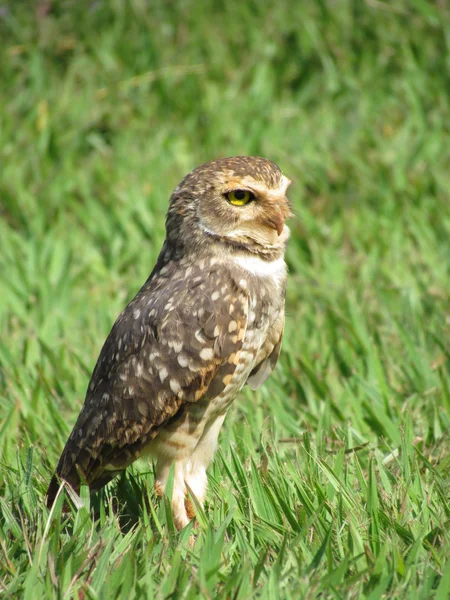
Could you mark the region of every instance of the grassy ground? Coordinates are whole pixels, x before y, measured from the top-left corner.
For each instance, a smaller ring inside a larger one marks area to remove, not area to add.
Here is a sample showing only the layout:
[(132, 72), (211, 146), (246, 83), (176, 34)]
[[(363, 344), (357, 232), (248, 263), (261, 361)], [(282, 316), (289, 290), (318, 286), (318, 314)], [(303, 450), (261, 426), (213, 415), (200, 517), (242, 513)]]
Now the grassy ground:
[[(0, 417), (0, 596), (12, 598), (354, 598), (447, 599), (450, 592), (450, 302), (449, 8), (445, 2), (324, 1), (232, 2), (225, 5), (205, 1), (66, 1), (0, 3)], [(186, 172), (205, 160), (236, 154), (260, 154), (278, 162), (294, 182), (290, 193), (296, 211), (288, 254), (290, 273), (285, 344), (277, 371), (259, 393), (243, 392), (228, 415), (211, 472), (207, 509), (196, 528), (196, 546), (189, 547), (190, 530), (174, 533), (168, 509), (154, 499), (152, 465), (138, 464), (97, 499), (97, 521), (86, 507), (64, 516), (59, 503), (50, 515), (44, 505), (45, 488), (81, 405), (87, 381), (103, 341), (119, 311), (147, 278), (164, 237), (164, 217), (170, 192)]]

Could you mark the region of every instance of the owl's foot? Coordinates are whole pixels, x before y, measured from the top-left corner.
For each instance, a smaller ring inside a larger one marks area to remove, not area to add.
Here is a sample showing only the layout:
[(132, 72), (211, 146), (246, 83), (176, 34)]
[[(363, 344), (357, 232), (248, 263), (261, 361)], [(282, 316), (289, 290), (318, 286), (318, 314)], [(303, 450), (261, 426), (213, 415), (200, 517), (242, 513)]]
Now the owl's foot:
[(186, 496), (185, 501), (185, 510), (187, 515), (189, 519), (194, 519), (196, 516), (195, 508), (191, 499), (189, 496)]
[[(173, 491), (171, 501), (172, 513), (175, 525), (179, 531), (183, 529), (190, 521), (196, 517), (196, 504), (203, 506), (206, 496), (207, 478), (205, 465), (191, 460), (187, 464), (182, 461), (175, 462), (175, 468), (173, 486)], [(158, 463), (156, 476), (155, 489), (157, 496), (161, 497), (164, 495), (169, 472), (171, 466), (171, 462), (163, 463), (162, 461)]]
[[(186, 491), (183, 482), (183, 486), (174, 486), (171, 503), (172, 514), (175, 526), (178, 531), (182, 530), (190, 521), (192, 517), (188, 515), (185, 505), (185, 497)], [(158, 497), (162, 498), (164, 494), (165, 488), (165, 484), (158, 479), (155, 483), (155, 492)]]

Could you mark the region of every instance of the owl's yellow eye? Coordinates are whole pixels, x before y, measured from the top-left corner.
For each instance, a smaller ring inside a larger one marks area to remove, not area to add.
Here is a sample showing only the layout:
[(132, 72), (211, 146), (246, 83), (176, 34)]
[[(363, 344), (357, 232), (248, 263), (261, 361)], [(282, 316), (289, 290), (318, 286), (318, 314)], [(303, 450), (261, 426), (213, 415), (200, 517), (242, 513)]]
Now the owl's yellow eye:
[(255, 198), (255, 197), (250, 191), (246, 190), (234, 190), (229, 192), (225, 195), (228, 201), (232, 204), (236, 206), (243, 206)]

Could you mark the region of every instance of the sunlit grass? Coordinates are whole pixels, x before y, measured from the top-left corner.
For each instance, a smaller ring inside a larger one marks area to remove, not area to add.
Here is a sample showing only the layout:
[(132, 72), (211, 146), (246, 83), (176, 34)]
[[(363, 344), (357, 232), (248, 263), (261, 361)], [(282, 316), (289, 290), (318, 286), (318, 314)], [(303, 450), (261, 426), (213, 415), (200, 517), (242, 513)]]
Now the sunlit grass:
[[(450, 343), (450, 216), (448, 8), (441, 2), (325, 2), (229, 3), (221, 8), (205, 2), (62, 2), (45, 4), (9, 3), (0, 8), (0, 527), (0, 593), (11, 598), (351, 598), (448, 598), (450, 590)], [(84, 507), (63, 513), (63, 495), (49, 513), (43, 499), (54, 466), (78, 413), (97, 354), (118, 313), (146, 279), (164, 238), (164, 218), (170, 193), (185, 173), (207, 159), (238, 154), (261, 154), (277, 162), (293, 181), (291, 195), (295, 213), (287, 259), (290, 270), (285, 341), (277, 370), (260, 391), (245, 390), (230, 411), (221, 434), (219, 451), (211, 468), (207, 506), (196, 525), (176, 534), (168, 505), (153, 496), (153, 466), (141, 461), (94, 499), (82, 488)]]

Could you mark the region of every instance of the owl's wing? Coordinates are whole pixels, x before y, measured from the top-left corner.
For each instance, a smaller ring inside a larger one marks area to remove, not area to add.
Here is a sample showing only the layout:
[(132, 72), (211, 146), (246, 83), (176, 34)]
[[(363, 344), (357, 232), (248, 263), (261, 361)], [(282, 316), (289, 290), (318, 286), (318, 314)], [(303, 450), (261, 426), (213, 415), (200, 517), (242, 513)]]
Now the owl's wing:
[(254, 368), (251, 372), (246, 382), (252, 390), (255, 390), (263, 385), (263, 384), (273, 371), (277, 363), (280, 353), (284, 328), (284, 307), (268, 334), (257, 358), (257, 362)]
[(205, 397), (213, 397), (220, 393), (230, 380), (238, 364), (247, 325), (248, 301), (246, 295), (221, 273), (214, 272), (205, 277), (196, 277), (192, 285), (176, 278), (161, 284), (151, 282), (144, 287), (118, 318), (103, 347), (90, 382), (84, 405), (62, 454), (48, 491), (48, 505), (52, 504), (59, 487), (59, 480), (65, 480), (75, 489), (79, 488), (81, 478), (93, 490), (99, 489), (135, 460), (150, 441), (157, 435), (159, 428), (175, 417), (184, 406)]

